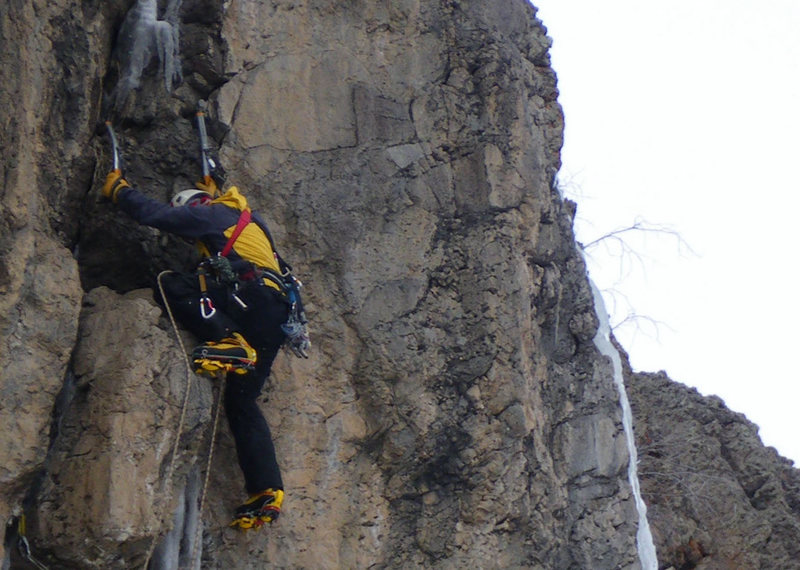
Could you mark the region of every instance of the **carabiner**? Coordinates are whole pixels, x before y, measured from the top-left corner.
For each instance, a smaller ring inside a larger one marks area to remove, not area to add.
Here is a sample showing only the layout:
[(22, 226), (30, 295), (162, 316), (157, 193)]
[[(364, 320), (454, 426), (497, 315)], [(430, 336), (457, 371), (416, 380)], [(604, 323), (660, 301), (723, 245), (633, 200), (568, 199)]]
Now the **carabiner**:
[(216, 309), (213, 304), (213, 303), (208, 295), (203, 295), (200, 299), (200, 310), (202, 318), (206, 319), (210, 319), (216, 313)]
[(239, 305), (245, 311), (249, 309), (248, 305), (239, 297), (238, 292), (239, 287), (237, 282), (235, 286), (233, 291), (231, 291), (231, 296)]

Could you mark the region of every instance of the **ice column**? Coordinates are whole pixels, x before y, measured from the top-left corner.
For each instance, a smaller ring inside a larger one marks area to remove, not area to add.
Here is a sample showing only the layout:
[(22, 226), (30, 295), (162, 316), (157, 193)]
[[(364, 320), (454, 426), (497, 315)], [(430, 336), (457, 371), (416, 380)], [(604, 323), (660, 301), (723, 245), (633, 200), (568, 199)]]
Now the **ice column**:
[(593, 341), (595, 345), (602, 354), (610, 358), (613, 366), (614, 381), (618, 390), (623, 419), (623, 426), (629, 453), (628, 479), (634, 495), (635, 504), (638, 514), (637, 547), (638, 553), (643, 570), (658, 570), (658, 564), (656, 552), (647, 516), (647, 508), (641, 496), (637, 470), (638, 456), (633, 434), (632, 413), (623, 380), (622, 365), (619, 352), (613, 345), (610, 339), (611, 330), (608, 315), (600, 292), (592, 281), (591, 283), (595, 308), (600, 324)]
[(192, 469), (187, 478), (186, 486), (180, 494), (180, 499), (173, 514), (172, 527), (162, 539), (153, 552), (149, 566), (150, 570), (201, 570), (201, 562), (202, 544), (195, 542), (200, 539), (198, 526), (202, 524), (198, 507), (201, 482), (200, 474), (197, 469)]
[(164, 76), (165, 88), (168, 93), (172, 91), (174, 83), (182, 78), (180, 62), (178, 13), (182, 0), (169, 0), (166, 10), (164, 20), (157, 20), (157, 0), (137, 0), (136, 4), (129, 10), (117, 36), (114, 57), (119, 66), (119, 77), (116, 88), (116, 107), (121, 107), (131, 91), (139, 87), (143, 72), (154, 57), (158, 57), (160, 69)]

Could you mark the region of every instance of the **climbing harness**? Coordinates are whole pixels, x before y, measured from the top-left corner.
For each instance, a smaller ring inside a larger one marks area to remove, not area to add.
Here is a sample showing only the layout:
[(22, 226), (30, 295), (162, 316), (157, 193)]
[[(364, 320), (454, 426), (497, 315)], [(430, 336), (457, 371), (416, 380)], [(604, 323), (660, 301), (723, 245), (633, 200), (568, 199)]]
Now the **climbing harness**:
[(227, 257), (232, 249), (233, 245), (246, 226), (250, 223), (252, 214), (250, 209), (246, 208), (241, 212), (235, 228), (225, 245), (219, 254), (220, 256)]
[(233, 286), (232, 297), (245, 311), (247, 306), (238, 294), (238, 279), (227, 257), (231, 251), (235, 242), (246, 226), (250, 223), (251, 213), (250, 209), (244, 209), (240, 215), (236, 227), (223, 248), (218, 254), (204, 259), (199, 265), (197, 271), (199, 286), (201, 294), (200, 299), (200, 310), (202, 318), (209, 319), (217, 312), (208, 293), (207, 274), (212, 273), (219, 281)]

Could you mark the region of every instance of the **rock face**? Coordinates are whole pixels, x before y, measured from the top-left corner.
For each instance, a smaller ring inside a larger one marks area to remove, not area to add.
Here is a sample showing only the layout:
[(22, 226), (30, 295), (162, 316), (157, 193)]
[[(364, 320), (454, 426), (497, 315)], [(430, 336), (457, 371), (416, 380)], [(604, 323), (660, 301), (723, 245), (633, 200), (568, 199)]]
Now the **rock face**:
[[(15, 49), (0, 60), (0, 100), (6, 109), (0, 131), (3, 177), (0, 226), (5, 245), (0, 255), (0, 346), (2, 350), (0, 424), (7, 429), (0, 452), (0, 512), (10, 521), (25, 512), (32, 551), (51, 568), (201, 567), (208, 568), (640, 568), (635, 545), (637, 519), (627, 478), (628, 459), (610, 366), (591, 343), (598, 325), (583, 263), (570, 228), (574, 210), (553, 187), (564, 128), (544, 29), (524, 0), (425, 2), (174, 0), (159, 3), (159, 17), (181, 44), (168, 82), (158, 56), (143, 64), (137, 89), (119, 90), (120, 78), (129, 77), (113, 41), (133, 2), (128, 0), (12, 0), (0, 6), (0, 38)], [(119, 134), (126, 178), (149, 195), (165, 200), (200, 177), (193, 113), (199, 100), (209, 101), (208, 130), (229, 178), (269, 220), (282, 253), (303, 280), (314, 345), (308, 362), (280, 354), (262, 401), (283, 469), (287, 495), (280, 521), (261, 534), (240, 535), (226, 528), (233, 507), (244, 498), (234, 447), (224, 422), (215, 431), (216, 385), (187, 373), (184, 355), (189, 335), (177, 336), (153, 299), (161, 270), (190, 268), (197, 260), (187, 243), (128, 221), (98, 194), (111, 160), (101, 121), (111, 120)], [(694, 540), (708, 553), (710, 540), (687, 522), (673, 535), (659, 531), (660, 550)], [(656, 520), (689, 520), (679, 505), (670, 505)], [(6, 561), (17, 562), (13, 525), (4, 544)], [(798, 521), (791, 503), (785, 512), (785, 533)], [(764, 490), (758, 497), (767, 504), (776, 499)]]
[(627, 384), (635, 415), (642, 493), (649, 506), (648, 513), (655, 540), (659, 548), (659, 559), (663, 567), (708, 569), (755, 568), (800, 569), (800, 472), (771, 448), (764, 447), (757, 435), (757, 427), (740, 415), (727, 410), (719, 398), (704, 398), (694, 390), (671, 381), (662, 373), (629, 375)]

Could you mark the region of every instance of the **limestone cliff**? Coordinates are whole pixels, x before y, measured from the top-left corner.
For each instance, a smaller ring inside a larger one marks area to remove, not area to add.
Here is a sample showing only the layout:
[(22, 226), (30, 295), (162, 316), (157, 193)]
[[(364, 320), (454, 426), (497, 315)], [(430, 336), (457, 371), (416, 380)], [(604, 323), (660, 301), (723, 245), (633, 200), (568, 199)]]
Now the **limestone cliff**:
[[(573, 209), (553, 187), (564, 128), (545, 30), (525, 0), (474, 1), (174, 0), (159, 3), (158, 48), (143, 63), (137, 88), (117, 89), (126, 74), (117, 39), (133, 0), (10, 0), (0, 5), (0, 79), (2, 174), (0, 193), (0, 351), (0, 423), (5, 433), (0, 451), (0, 512), (7, 521), (27, 513), (27, 538), (38, 561), (53, 568), (152, 568), (638, 568), (636, 526), (618, 398), (608, 363), (591, 343), (598, 324), (585, 271), (570, 228)], [(244, 496), (227, 426), (214, 427), (218, 386), (187, 373), (182, 346), (153, 299), (161, 270), (191, 268), (195, 253), (182, 241), (132, 223), (99, 197), (99, 186), (111, 163), (102, 121), (111, 120), (119, 133), (126, 177), (148, 195), (165, 200), (200, 177), (193, 114), (199, 100), (209, 100), (209, 132), (229, 177), (268, 219), (283, 254), (303, 280), (314, 345), (308, 362), (279, 355), (263, 403), (284, 472), (287, 495), (281, 519), (265, 532), (240, 535), (226, 528), (232, 509)], [(658, 549), (695, 538), (712, 551), (705, 534), (680, 531), (680, 537), (657, 534)], [(3, 552), (7, 565), (23, 567), (10, 526)], [(655, 516), (666, 521), (684, 511), (668, 502)], [(787, 500), (787, 530), (798, 519), (797, 499)], [(179, 40), (178, 54), (162, 49), (167, 36)]]

